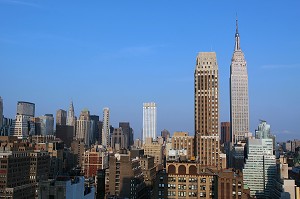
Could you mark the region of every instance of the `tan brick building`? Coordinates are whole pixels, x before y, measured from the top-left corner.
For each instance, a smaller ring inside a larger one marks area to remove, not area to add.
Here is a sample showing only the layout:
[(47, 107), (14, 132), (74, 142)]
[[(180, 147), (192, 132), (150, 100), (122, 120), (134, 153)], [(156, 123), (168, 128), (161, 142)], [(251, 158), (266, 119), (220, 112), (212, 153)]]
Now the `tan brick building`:
[(172, 149), (180, 150), (182, 149), (186, 149), (187, 151), (187, 157), (190, 161), (194, 155), (194, 136), (188, 136), (190, 135), (186, 132), (174, 132), (174, 134), (172, 138)]

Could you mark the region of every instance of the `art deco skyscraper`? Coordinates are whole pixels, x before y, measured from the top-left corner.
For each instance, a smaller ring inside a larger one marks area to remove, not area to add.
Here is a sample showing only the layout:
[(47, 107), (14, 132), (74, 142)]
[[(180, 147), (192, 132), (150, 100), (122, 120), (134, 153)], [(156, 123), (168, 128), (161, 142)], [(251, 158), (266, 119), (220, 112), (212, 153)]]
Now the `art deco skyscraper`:
[(219, 145), (219, 113), (218, 102), (219, 104), (218, 95), (218, 68), (216, 56), (216, 52), (200, 52), (197, 57), (196, 62), (196, 66), (194, 76), (194, 83), (195, 89), (194, 93), (195, 113), (194, 115), (195, 119), (195, 154), (201, 165), (211, 168), (220, 168)]
[(110, 145), (110, 127), (109, 112), (109, 108), (104, 108), (103, 111), (103, 118), (102, 135), (102, 145), (105, 147), (109, 147)]
[(233, 144), (239, 142), (237, 141), (245, 140), (245, 138), (249, 132), (249, 116), (248, 85), (248, 81), (247, 66), (246, 61), (244, 57), (244, 53), (242, 51), (240, 47), (240, 37), (238, 31), (238, 22), (236, 19), (235, 46), (230, 68), (230, 110), (231, 134), (231, 140)]
[(143, 103), (143, 143), (145, 143), (146, 139), (147, 138), (151, 138), (156, 139), (157, 122), (156, 117), (157, 113), (156, 108), (156, 104), (153, 102), (149, 102), (151, 103)]
[(75, 126), (75, 118), (74, 109), (73, 102), (71, 102), (68, 112), (67, 117), (67, 125), (70, 126)]

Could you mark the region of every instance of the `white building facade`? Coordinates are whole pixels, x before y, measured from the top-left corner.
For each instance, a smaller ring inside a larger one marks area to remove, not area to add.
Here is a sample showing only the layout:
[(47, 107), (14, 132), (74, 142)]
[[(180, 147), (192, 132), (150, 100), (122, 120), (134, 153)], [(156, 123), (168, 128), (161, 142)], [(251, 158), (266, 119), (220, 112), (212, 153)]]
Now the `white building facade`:
[(240, 37), (238, 31), (238, 24), (236, 20), (236, 23), (235, 46), (230, 68), (230, 113), (231, 135), (231, 139), (232, 143), (236, 143), (240, 141), (245, 140), (249, 132), (249, 104), (248, 87), (248, 83), (247, 64), (243, 53), (240, 47)]
[(147, 137), (148, 138), (153, 138), (154, 140), (156, 139), (157, 125), (157, 110), (156, 103), (152, 102), (148, 103), (143, 103), (143, 143), (145, 143)]

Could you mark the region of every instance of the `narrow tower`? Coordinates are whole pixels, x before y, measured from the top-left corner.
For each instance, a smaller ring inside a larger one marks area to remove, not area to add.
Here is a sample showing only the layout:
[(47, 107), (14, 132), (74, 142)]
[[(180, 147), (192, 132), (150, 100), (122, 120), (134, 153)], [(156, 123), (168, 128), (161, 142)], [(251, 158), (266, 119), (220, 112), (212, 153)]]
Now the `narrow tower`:
[(230, 72), (231, 72), (230, 77), (230, 113), (231, 135), (231, 141), (233, 144), (238, 142), (244, 140), (249, 132), (249, 109), (248, 86), (248, 81), (247, 66), (246, 61), (244, 57), (244, 53), (242, 51), (240, 47), (240, 38), (238, 30), (238, 20), (236, 20), (236, 24), (235, 43), (233, 56), (231, 61)]
[(143, 103), (143, 143), (145, 143), (146, 139), (147, 138), (151, 138), (156, 139), (157, 123), (156, 118), (157, 112), (156, 107), (156, 103), (152, 102), (148, 103)]
[(218, 102), (219, 104), (218, 95), (218, 68), (216, 56), (216, 52), (200, 52), (197, 57), (196, 62), (196, 66), (194, 76), (194, 85), (195, 91), (194, 95), (195, 111), (195, 154), (201, 165), (205, 167), (217, 169), (221, 167), (220, 163), (219, 150), (219, 113)]
[(110, 145), (110, 126), (109, 113), (110, 115), (109, 111), (109, 108), (104, 108), (103, 111), (103, 119), (102, 136), (102, 145), (105, 147), (109, 147)]

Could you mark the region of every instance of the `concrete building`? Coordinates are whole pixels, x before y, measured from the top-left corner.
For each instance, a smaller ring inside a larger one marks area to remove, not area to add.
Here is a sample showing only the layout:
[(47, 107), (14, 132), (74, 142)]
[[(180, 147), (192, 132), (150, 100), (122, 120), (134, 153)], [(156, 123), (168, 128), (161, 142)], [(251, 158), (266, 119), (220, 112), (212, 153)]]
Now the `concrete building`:
[(130, 155), (126, 154), (115, 154), (114, 156), (110, 156), (109, 161), (109, 179), (107, 182), (109, 186), (109, 193), (107, 194), (114, 196), (122, 198), (147, 198), (147, 191), (145, 191), (145, 185), (142, 171), (140, 165), (139, 159), (131, 159)]
[(195, 112), (194, 116), (195, 118), (195, 154), (200, 164), (206, 167), (213, 168), (217, 169), (221, 167), (220, 159), (219, 155), (220, 153), (219, 132), (220, 134), (219, 121), (219, 91), (218, 68), (216, 56), (216, 52), (200, 52), (196, 59), (196, 66), (194, 76), (194, 84), (195, 88), (194, 99), (195, 104), (194, 108)]
[(102, 135), (102, 145), (107, 148), (110, 147), (110, 113), (109, 108), (104, 108), (103, 111), (103, 118)]
[(143, 145), (144, 151), (144, 155), (153, 156), (154, 158), (155, 165), (157, 168), (161, 168), (164, 162), (163, 161), (163, 153), (162, 144), (158, 143), (157, 141), (153, 141), (152, 138), (147, 138), (145, 144)]
[(145, 143), (147, 137), (148, 138), (153, 138), (154, 140), (156, 139), (157, 127), (157, 110), (156, 103), (152, 102), (148, 103), (143, 103), (143, 143)]
[(100, 169), (107, 169), (109, 165), (108, 164), (108, 152), (107, 152), (103, 149), (101, 145), (94, 145), (92, 148), (84, 152), (84, 154), (82, 166), (82, 170), (84, 174), (85, 178), (91, 178), (89, 177), (95, 178), (97, 175), (97, 171)]
[(172, 149), (179, 150), (186, 149), (187, 151), (187, 157), (190, 161), (193, 157), (194, 160), (194, 137), (189, 135), (187, 132), (174, 132), (172, 139)]
[(91, 123), (90, 120), (90, 113), (87, 109), (83, 109), (85, 110), (82, 110), (79, 118), (76, 122), (76, 139), (79, 139), (84, 140), (85, 145), (90, 146), (91, 141), (90, 138)]
[(67, 112), (65, 110), (59, 109), (58, 111), (57, 109), (56, 116), (56, 125), (66, 125), (67, 123)]
[(126, 139), (122, 128), (115, 128), (111, 136), (111, 147), (117, 151), (120, 151), (118, 150), (123, 149), (127, 148), (126, 141)]
[(125, 142), (124, 140), (125, 148), (129, 149), (132, 144), (133, 146), (134, 141), (133, 140), (133, 130), (130, 126), (130, 123), (128, 122), (120, 122), (119, 124), (119, 128), (122, 128), (122, 130), (124, 134)]
[(221, 122), (221, 141), (220, 143), (221, 145), (225, 143), (231, 142), (230, 135), (230, 122)]
[(249, 132), (249, 106), (248, 85), (248, 81), (247, 64), (242, 51), (240, 47), (240, 36), (238, 30), (238, 22), (236, 19), (236, 23), (235, 44), (234, 51), (231, 62), (230, 71), (230, 118), (232, 143), (236, 143), (239, 141), (245, 140), (246, 137)]
[(244, 177), (244, 183), (249, 187), (251, 191), (251, 195), (260, 198), (267, 198), (271, 197), (271, 192), (274, 185), (274, 181), (276, 176), (276, 159), (273, 153), (273, 143), (272, 139), (249, 139), (247, 142), (247, 156), (243, 171)]
[(54, 133), (54, 118), (52, 114), (45, 114), (44, 116), (40, 116), (38, 117), (40, 120), (40, 133), (39, 135), (47, 136), (48, 135), (53, 135)]
[(40, 183), (38, 197), (39, 195), (39, 199), (63, 198), (66, 199), (94, 199), (95, 197), (95, 187), (86, 187), (84, 183), (85, 180), (83, 176), (79, 176), (72, 179), (69, 177), (60, 176), (53, 180), (44, 181)]

